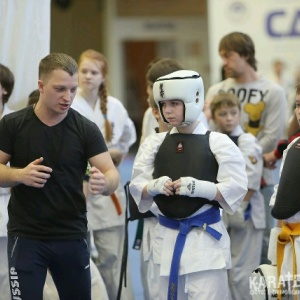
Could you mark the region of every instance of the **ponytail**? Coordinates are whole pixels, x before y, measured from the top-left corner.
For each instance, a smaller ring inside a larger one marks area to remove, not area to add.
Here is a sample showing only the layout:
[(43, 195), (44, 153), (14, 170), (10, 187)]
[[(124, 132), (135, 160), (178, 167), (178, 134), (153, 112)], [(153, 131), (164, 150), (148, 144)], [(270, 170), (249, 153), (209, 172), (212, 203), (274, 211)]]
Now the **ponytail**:
[(105, 120), (105, 138), (106, 142), (110, 142), (112, 139), (112, 129), (111, 124), (108, 119), (107, 116), (107, 92), (106, 83), (104, 82), (100, 85), (99, 90), (100, 104), (100, 108)]

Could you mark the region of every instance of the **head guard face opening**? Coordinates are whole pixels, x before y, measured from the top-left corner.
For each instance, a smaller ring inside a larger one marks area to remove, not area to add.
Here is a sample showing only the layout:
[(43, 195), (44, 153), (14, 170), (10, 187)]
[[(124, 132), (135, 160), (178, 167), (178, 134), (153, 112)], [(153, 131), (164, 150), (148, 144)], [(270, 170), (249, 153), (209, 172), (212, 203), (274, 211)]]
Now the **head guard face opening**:
[(204, 88), (203, 81), (201, 77), (197, 72), (188, 70), (180, 70), (158, 78), (155, 82), (153, 86), (153, 96), (156, 103), (158, 105), (161, 116), (165, 123), (168, 123), (164, 116), (161, 108), (160, 101), (169, 100), (182, 100), (185, 107), (184, 120), (180, 126), (186, 126), (191, 124), (198, 119), (203, 108), (204, 104)]

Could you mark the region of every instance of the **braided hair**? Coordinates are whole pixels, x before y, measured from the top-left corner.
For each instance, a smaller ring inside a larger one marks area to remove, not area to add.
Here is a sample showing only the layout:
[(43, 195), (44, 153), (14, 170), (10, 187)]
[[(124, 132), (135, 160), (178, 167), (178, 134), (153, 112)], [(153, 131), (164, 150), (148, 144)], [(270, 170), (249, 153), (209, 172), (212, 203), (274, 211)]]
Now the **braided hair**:
[(98, 66), (101, 71), (102, 75), (105, 80), (103, 81), (99, 87), (98, 94), (98, 95), (100, 99), (100, 108), (104, 118), (105, 122), (105, 138), (106, 142), (110, 142), (112, 139), (112, 129), (111, 124), (108, 119), (107, 116), (107, 102), (108, 92), (107, 87), (108, 65), (107, 60), (103, 54), (99, 52), (92, 49), (88, 49), (81, 54), (78, 63), (78, 65), (80, 65), (83, 59), (88, 59), (96, 61)]

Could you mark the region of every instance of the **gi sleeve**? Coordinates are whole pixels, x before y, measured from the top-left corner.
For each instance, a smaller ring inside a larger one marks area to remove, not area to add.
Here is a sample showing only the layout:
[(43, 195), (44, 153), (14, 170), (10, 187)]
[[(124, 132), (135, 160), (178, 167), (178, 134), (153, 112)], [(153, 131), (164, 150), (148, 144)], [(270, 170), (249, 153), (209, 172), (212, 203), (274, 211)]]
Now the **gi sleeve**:
[(211, 150), (215, 156), (219, 166), (217, 177), (217, 187), (225, 200), (219, 203), (227, 213), (232, 214), (237, 210), (244, 198), (248, 189), (247, 188), (248, 181), (246, 171), (245, 161), (240, 150), (228, 136), (224, 134), (216, 132), (211, 132), (209, 141)]

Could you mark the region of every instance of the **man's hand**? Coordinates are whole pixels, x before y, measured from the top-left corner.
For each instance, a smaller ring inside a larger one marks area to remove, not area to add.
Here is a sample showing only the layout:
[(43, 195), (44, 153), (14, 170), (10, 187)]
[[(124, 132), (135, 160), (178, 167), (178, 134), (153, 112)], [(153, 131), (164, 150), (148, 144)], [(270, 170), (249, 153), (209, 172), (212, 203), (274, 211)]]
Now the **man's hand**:
[(44, 186), (51, 175), (52, 169), (46, 166), (42, 165), (41, 164), (44, 159), (40, 157), (29, 164), (24, 168), (20, 170), (20, 183), (22, 183), (28, 186), (39, 188), (45, 187)]
[(90, 170), (89, 188), (90, 192), (94, 195), (99, 194), (103, 194), (103, 193), (106, 189), (106, 180), (105, 176), (100, 170), (93, 166)]

